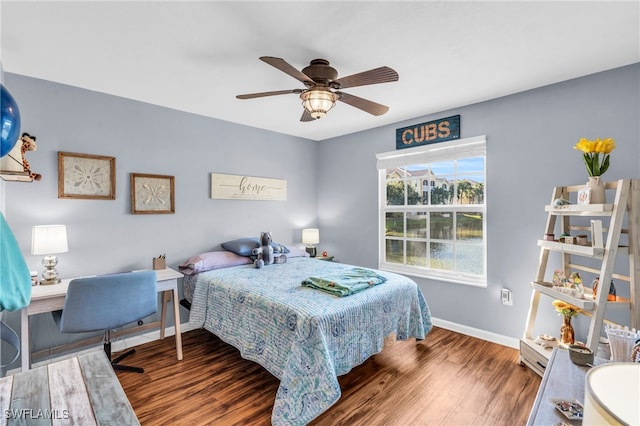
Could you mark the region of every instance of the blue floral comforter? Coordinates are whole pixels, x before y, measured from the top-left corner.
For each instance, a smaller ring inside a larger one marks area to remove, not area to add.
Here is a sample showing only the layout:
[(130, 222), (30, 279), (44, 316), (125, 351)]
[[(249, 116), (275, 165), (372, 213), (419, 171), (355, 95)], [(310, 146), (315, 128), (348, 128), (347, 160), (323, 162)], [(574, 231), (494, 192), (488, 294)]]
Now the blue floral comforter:
[(338, 297), (322, 291), (303, 286), (302, 281), (311, 276), (340, 273), (354, 266), (303, 257), (287, 259), (287, 263), (267, 266), (257, 270), (252, 264), (210, 271), (198, 274), (192, 301), (190, 320), (192, 326), (203, 327), (238, 349), (244, 358), (257, 362), (281, 381), (276, 397), (272, 414), (272, 425), (301, 425), (306, 424), (325, 411), (340, 398), (341, 392), (337, 378), (382, 350), (385, 337), (394, 332), (399, 340), (411, 338), (424, 339), (432, 327), (428, 305), (415, 282), (401, 275), (377, 270), (387, 281), (348, 297)]

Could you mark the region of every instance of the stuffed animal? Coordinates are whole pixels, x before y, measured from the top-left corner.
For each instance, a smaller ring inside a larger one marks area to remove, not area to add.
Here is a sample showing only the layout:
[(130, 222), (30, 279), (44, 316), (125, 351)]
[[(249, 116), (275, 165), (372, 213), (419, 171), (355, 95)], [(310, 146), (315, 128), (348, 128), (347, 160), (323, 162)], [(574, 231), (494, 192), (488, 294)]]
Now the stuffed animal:
[(34, 173), (30, 170), (30, 165), (26, 158), (26, 152), (31, 151), (37, 151), (36, 136), (23, 133), (20, 139), (22, 142), (21, 153), (22, 157), (22, 161), (24, 172), (27, 172), (31, 178), (37, 181), (40, 181), (42, 177), (40, 174)]
[(255, 268), (261, 268), (266, 265), (285, 263), (287, 259), (285, 254), (282, 253), (274, 255), (274, 252), (272, 244), (272, 237), (270, 232), (262, 232), (260, 239), (260, 247), (253, 249), (252, 254), (257, 257), (254, 262)]
[[(25, 174), (35, 181), (41, 180), (42, 176), (31, 171), (29, 163), (26, 158), (26, 153), (36, 151), (37, 149), (36, 140), (36, 136), (25, 133), (23, 133), (14, 147), (0, 162), (0, 171), (17, 174)], [(20, 160), (18, 160), (17, 156), (20, 156)]]

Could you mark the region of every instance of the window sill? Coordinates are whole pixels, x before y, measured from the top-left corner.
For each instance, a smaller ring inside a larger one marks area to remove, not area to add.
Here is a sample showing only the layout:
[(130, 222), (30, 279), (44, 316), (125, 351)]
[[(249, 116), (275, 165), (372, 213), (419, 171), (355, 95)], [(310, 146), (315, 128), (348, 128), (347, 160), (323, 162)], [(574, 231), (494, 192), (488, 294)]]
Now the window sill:
[(378, 269), (385, 271), (426, 279), (470, 286), (485, 288), (487, 287), (487, 281), (485, 277), (480, 278), (459, 274), (434, 273), (433, 271), (427, 271), (420, 268), (416, 268), (408, 266), (382, 262), (379, 265)]

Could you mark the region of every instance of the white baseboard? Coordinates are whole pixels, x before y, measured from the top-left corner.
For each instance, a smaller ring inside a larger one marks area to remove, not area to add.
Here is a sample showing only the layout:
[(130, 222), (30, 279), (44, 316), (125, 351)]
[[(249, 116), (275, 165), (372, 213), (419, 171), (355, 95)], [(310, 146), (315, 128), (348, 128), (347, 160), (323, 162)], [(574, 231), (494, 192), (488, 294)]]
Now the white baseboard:
[[(432, 317), (432, 321), (435, 326), (501, 345), (517, 349), (519, 348), (519, 339), (516, 339), (479, 329)], [(120, 352), (126, 349), (154, 341), (159, 340), (160, 336), (159, 330), (153, 330), (146, 333), (117, 340), (112, 341), (112, 350), (115, 352)], [(32, 364), (32, 368), (48, 364), (82, 354), (98, 350), (102, 350), (102, 344), (79, 351), (49, 358)], [(181, 323), (181, 333), (185, 333), (197, 328), (189, 325), (189, 323)], [(175, 335), (175, 329), (172, 325), (165, 330), (165, 338), (171, 337)], [(7, 375), (15, 374), (21, 372), (20, 368), (8, 370)]]
[[(160, 339), (160, 330), (153, 330), (148, 332), (133, 336), (112, 340), (112, 352), (120, 352), (124, 350)], [(59, 355), (50, 357), (38, 362), (32, 363), (32, 368), (50, 364), (50, 363), (58, 361), (98, 350), (103, 350), (102, 342), (99, 345), (88, 347), (79, 351)], [(175, 326), (166, 327), (165, 334), (165, 339), (170, 337), (175, 336)], [(181, 334), (197, 328), (189, 325), (189, 323), (181, 323)], [(21, 367), (6, 371), (8, 376), (21, 372)]]
[(456, 332), (487, 341), (498, 344), (516, 349), (519, 349), (519, 339), (512, 338), (483, 330), (436, 318), (432, 318), (433, 324), (438, 327)]

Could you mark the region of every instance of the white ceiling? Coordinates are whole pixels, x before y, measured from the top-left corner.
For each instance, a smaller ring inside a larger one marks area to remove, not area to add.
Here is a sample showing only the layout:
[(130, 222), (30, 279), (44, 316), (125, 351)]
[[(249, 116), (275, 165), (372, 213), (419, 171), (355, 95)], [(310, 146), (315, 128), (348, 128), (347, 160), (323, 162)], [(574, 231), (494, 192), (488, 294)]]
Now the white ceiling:
[[(5, 71), (57, 82), (215, 118), (315, 140), (321, 140), (454, 108), (629, 64), (640, 62), (640, 1), (513, 1), (507, 2), (411, 1), (284, 1), (198, 1), (0, 1), (1, 39), (0, 60)], [(385, 65), (395, 69), (400, 77), (398, 82), (351, 88), (345, 92), (390, 106), (389, 112), (378, 118), (340, 102), (324, 119), (312, 122), (299, 122), (303, 107), (297, 95), (292, 94), (248, 100), (235, 99), (236, 94), (303, 88), (299, 81), (257, 59), (261, 56), (281, 57), (299, 70), (316, 58), (328, 59), (341, 77)]]

